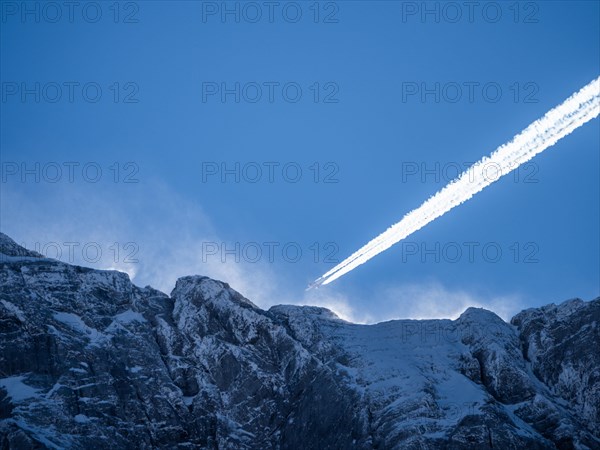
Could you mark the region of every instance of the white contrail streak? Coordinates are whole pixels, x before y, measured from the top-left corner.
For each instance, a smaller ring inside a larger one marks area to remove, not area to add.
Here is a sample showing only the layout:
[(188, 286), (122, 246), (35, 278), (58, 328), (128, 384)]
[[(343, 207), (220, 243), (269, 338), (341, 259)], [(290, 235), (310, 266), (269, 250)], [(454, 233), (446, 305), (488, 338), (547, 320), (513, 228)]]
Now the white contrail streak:
[(599, 115), (600, 111), (600, 76), (558, 106), (549, 111), (541, 118), (531, 124), (507, 143), (497, 148), (489, 157), (485, 157), (476, 163), (427, 200), (421, 206), (405, 215), (401, 221), (395, 224), (309, 285), (309, 289), (322, 284), (328, 284), (379, 254), (447, 212), (471, 198), (475, 194), (534, 157), (576, 129)]

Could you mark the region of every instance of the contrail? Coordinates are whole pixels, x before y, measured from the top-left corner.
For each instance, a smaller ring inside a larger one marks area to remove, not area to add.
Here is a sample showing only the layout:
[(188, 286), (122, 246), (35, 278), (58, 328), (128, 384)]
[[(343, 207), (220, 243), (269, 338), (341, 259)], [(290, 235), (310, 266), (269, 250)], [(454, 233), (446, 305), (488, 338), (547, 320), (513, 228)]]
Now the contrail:
[(402, 219), (309, 285), (308, 289), (332, 282), (382, 252), (457, 206), (468, 200), (474, 195), (543, 151), (587, 122), (598, 116), (600, 112), (600, 76), (531, 124), (507, 143), (499, 147), (487, 157), (481, 159), (417, 208), (405, 215)]

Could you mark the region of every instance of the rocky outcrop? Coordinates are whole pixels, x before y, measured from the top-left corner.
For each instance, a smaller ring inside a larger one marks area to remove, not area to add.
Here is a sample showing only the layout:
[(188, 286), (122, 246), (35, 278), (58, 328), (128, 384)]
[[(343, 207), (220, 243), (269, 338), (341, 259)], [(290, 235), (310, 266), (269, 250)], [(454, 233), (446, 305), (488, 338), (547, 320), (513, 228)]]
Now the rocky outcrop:
[(0, 233), (0, 447), (10, 449), (48, 448), (99, 449), (142, 448), (306, 449), (388, 448), (417, 449), (600, 448), (598, 352), (600, 341), (597, 328), (600, 299), (590, 302), (574, 301), (519, 313), (509, 325), (489, 311), (470, 308), (457, 320), (398, 320), (372, 325), (346, 323), (326, 308), (279, 306), (263, 311), (223, 282), (199, 276), (181, 277), (170, 296), (153, 289), (135, 287), (124, 273), (83, 268), (48, 259), (22, 248)]
[[(574, 299), (558, 305), (552, 304), (541, 308), (529, 309), (517, 314), (510, 322), (517, 327), (522, 345), (524, 359), (528, 362), (536, 379), (540, 380), (552, 395), (561, 400), (558, 404), (567, 404), (579, 420), (579, 426), (586, 428), (598, 438), (600, 426), (600, 298), (590, 302)], [(567, 427), (560, 415), (551, 405), (544, 405), (543, 410), (551, 409), (539, 419), (548, 423), (548, 416), (552, 418), (560, 440), (568, 449), (573, 434), (577, 435), (576, 426)], [(587, 443), (591, 447), (600, 448), (596, 441)]]

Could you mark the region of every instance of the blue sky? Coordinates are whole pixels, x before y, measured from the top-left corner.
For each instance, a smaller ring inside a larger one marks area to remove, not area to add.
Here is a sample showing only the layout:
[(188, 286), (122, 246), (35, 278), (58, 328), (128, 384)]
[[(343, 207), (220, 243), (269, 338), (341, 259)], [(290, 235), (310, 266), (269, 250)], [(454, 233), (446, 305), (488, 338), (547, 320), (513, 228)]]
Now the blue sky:
[(471, 304), (486, 306), (507, 317), (522, 308), (578, 297), (590, 299), (600, 295), (600, 126), (597, 118), (536, 158), (515, 176), (509, 174), (472, 199), (326, 288), (304, 293), (306, 285), (442, 188), (460, 165), (480, 159), (600, 74), (600, 11), (598, 2), (482, 2), (471, 11), (460, 2), (428, 2), (423, 15), (422, 2), (282, 2), (271, 11), (263, 2), (226, 2), (229, 13), (223, 16), (222, 2), (153, 2), (83, 3), (75, 9), (32, 2), (2, 2), (1, 42), (2, 118), (0, 132), (2, 170), (1, 229), (19, 242), (82, 265), (127, 270), (136, 283), (170, 290), (176, 277), (201, 273), (222, 279), (263, 307), (278, 303), (323, 304), (356, 321), (374, 321), (397, 317), (452, 317)]

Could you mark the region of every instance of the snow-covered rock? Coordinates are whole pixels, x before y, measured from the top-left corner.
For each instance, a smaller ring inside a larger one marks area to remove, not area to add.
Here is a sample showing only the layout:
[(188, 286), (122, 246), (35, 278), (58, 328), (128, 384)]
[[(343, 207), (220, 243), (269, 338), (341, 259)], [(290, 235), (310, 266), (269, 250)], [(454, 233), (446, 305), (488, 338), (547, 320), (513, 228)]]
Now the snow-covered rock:
[[(531, 368), (536, 379), (540, 380), (552, 395), (562, 400), (559, 404), (567, 404), (579, 420), (579, 425), (599, 436), (600, 424), (600, 298), (588, 303), (578, 299), (573, 299), (557, 305), (551, 304), (541, 308), (528, 309), (516, 315), (511, 322), (518, 330), (525, 358)], [(565, 435), (572, 434), (571, 430), (565, 430), (565, 424), (561, 421), (557, 426)]]
[(322, 307), (276, 306), (265, 312), (224, 283), (200, 275), (180, 278), (171, 295), (133, 285), (125, 273), (82, 268), (42, 257), (21, 247), (0, 232), (0, 387), (0, 448), (17, 449), (42, 448), (105, 449), (136, 448), (303, 449), (492, 449), (600, 448), (599, 387), (599, 339), (600, 298), (590, 302), (574, 301), (521, 312), (509, 325), (491, 312), (471, 307), (456, 320), (397, 320), (371, 325), (359, 325), (346, 322)]

